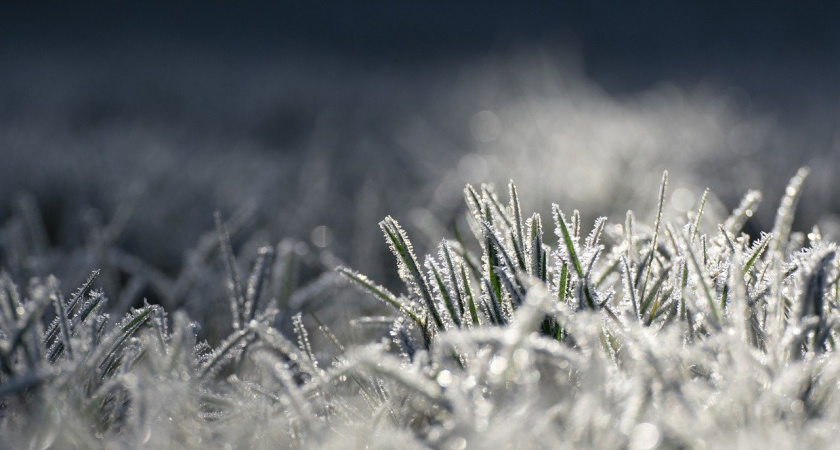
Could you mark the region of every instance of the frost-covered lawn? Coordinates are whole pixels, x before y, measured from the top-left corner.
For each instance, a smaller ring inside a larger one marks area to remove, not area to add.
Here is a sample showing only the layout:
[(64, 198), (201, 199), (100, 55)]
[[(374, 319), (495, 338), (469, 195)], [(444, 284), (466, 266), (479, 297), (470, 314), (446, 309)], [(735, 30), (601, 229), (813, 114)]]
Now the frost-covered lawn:
[[(53, 277), (0, 281), (0, 432), (12, 448), (267, 448), (290, 447), (333, 448), (809, 448), (834, 446), (840, 415), (837, 380), (840, 376), (837, 248), (815, 228), (807, 234), (790, 232), (807, 169), (799, 170), (786, 189), (771, 229), (752, 239), (742, 228), (757, 209), (762, 194), (750, 190), (732, 214), (716, 217), (702, 192), (693, 192), (696, 207), (684, 215), (666, 211), (672, 200), (664, 174), (657, 197), (655, 183), (641, 183), (658, 205), (648, 221), (629, 212), (622, 219), (586, 221), (583, 214), (553, 204), (550, 218), (523, 213), (515, 186), (500, 194), (488, 186), (466, 188), (467, 228), (453, 229), (432, 255), (420, 258), (400, 224), (389, 216), (379, 223), (403, 287), (389, 290), (323, 249), (290, 240), (264, 246), (264, 235), (242, 236), (246, 216), (217, 217), (216, 230), (203, 236), (178, 274), (169, 277), (112, 245), (121, 219), (90, 228), (96, 232), (75, 260), (99, 261), (103, 267), (80, 287), (62, 285)], [(9, 273), (24, 273), (52, 257), (34, 203), (23, 201), (17, 219), (22, 239), (5, 245), (18, 251), (4, 261)], [(195, 323), (185, 311), (215, 310)], [(131, 310), (141, 295), (160, 300)], [(378, 309), (359, 298), (378, 299), (385, 307)], [(129, 286), (110, 294), (107, 286)], [(209, 304), (223, 296), (224, 308)]]

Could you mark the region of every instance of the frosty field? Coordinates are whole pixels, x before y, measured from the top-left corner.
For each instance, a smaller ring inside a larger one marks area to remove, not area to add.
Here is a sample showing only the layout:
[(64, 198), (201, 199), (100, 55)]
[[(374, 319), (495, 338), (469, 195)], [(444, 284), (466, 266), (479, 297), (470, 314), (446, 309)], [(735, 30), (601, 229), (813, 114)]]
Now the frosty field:
[[(178, 447), (273, 448), (280, 446), (324, 448), (487, 448), (684, 448), (832, 446), (840, 412), (837, 394), (838, 271), (835, 244), (823, 240), (818, 228), (806, 234), (790, 232), (794, 212), (808, 169), (801, 169), (789, 184), (772, 229), (755, 240), (740, 231), (762, 197), (751, 190), (728, 218), (712, 217), (705, 209), (705, 193), (696, 212), (672, 220), (662, 217), (668, 196), (667, 173), (663, 176), (653, 223), (639, 222), (631, 211), (619, 224), (598, 218), (589, 233), (579, 213), (552, 206), (552, 220), (522, 213), (515, 185), (502, 197), (487, 186), (467, 188), (468, 222), (475, 239), (443, 239), (436, 253), (419, 260), (404, 229), (389, 216), (380, 225), (404, 286), (395, 294), (349, 267), (328, 268), (312, 283), (293, 291), (295, 271), (311, 252), (303, 243), (260, 246), (244, 243), (237, 255), (231, 245), (231, 232), (241, 228), (236, 218), (226, 223), (218, 213), (216, 232), (201, 241), (176, 280), (155, 280), (153, 270), (119, 251), (106, 261), (110, 269), (154, 285), (175, 304), (222, 260), (231, 332), (213, 345), (196, 340), (197, 323), (181, 310), (150, 304), (125, 312), (127, 301), (91, 287), (103, 273), (96, 270), (80, 288), (66, 288), (55, 277), (35, 278), (20, 287), (4, 274), (1, 294), (3, 434), (12, 448)], [(349, 323), (328, 325), (313, 312), (305, 321), (300, 311), (311, 297), (349, 289), (348, 282), (391, 308), (384, 316), (368, 316), (344, 307)], [(38, 264), (40, 220), (30, 207), (22, 208), (27, 237), (23, 262)], [(111, 223), (85, 251), (110, 253), (112, 249), (95, 246), (113, 228)]]
[(605, 91), (578, 68), (539, 53), (420, 67), (369, 66), (314, 57), (297, 64), (171, 59), (165, 67), (143, 62), (100, 72), (53, 57), (18, 61), (0, 86), (0, 384), (0, 448), (630, 448), (835, 448), (840, 420), (840, 277), (836, 127), (832, 114), (816, 114), (795, 125), (759, 108), (741, 90), (712, 82), (688, 87), (664, 83), (623, 96)]

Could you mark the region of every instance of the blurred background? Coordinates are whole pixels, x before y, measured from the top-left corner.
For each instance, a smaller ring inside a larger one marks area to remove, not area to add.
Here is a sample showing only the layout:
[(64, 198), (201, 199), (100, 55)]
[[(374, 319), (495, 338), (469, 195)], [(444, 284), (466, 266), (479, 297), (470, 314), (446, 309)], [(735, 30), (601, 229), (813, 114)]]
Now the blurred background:
[[(620, 222), (627, 208), (648, 219), (663, 169), (671, 172), (669, 215), (695, 209), (704, 188), (712, 188), (711, 211), (725, 215), (751, 187), (763, 191), (764, 201), (747, 231), (769, 230), (785, 184), (802, 164), (812, 167), (795, 227), (806, 230), (818, 222), (830, 233), (840, 208), (840, 90), (840, 9), (817, 2), (635, 2), (578, 1), (560, 2), (343, 1), (301, 2), (146, 1), (137, 2), (84, 0), (65, 4), (13, 1), (0, 5), (0, 248), (5, 269), (21, 280), (56, 272), (70, 289), (95, 268), (115, 264), (106, 280), (128, 305), (177, 285), (204, 233), (214, 229), (213, 210), (242, 225), (233, 242), (246, 274), (258, 244), (291, 239), (285, 248), (305, 260), (300, 282), (341, 261), (388, 283), (395, 274), (377, 223), (390, 214), (406, 226), (421, 254), (452, 232), (452, 222), (463, 214), (462, 188), (468, 183), (516, 181), (526, 210), (547, 211), (553, 201), (566, 210), (580, 209), (588, 221), (601, 214)], [(173, 307), (190, 302), (170, 297)]]

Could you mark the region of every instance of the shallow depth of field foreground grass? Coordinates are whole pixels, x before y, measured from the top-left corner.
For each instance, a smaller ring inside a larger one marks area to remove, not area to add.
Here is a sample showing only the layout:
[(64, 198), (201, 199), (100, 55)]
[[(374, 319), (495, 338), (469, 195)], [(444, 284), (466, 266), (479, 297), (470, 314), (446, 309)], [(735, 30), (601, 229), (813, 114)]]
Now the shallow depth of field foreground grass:
[[(65, 286), (53, 277), (19, 280), (3, 275), (0, 292), (0, 433), (11, 448), (267, 448), (289, 447), (334, 448), (807, 448), (835, 446), (840, 421), (839, 374), (838, 250), (815, 229), (806, 234), (790, 232), (806, 169), (799, 169), (781, 201), (773, 228), (753, 239), (741, 230), (762, 199), (760, 193), (751, 190), (728, 218), (704, 214), (705, 194), (696, 212), (672, 220), (662, 214), (668, 194), (666, 173), (658, 193), (658, 211), (648, 222), (628, 211), (624, 218), (582, 223), (580, 213), (553, 205), (551, 218), (523, 214), (514, 184), (504, 193), (488, 187), (467, 187), (465, 194), (471, 232), (459, 229), (430, 256), (418, 256), (400, 225), (388, 216), (380, 224), (404, 287), (396, 293), (346, 266), (330, 269), (310, 286), (291, 292), (292, 252), (286, 243), (249, 249), (247, 259), (234, 253), (230, 233), (236, 226), (217, 215), (215, 238), (201, 241), (185, 271), (173, 282), (159, 280), (157, 290), (170, 293), (163, 301), (126, 312), (128, 303), (95, 288), (97, 272), (81, 287)], [(202, 298), (193, 288), (216, 260), (224, 263), (229, 304), (229, 335), (214, 345), (196, 342), (199, 327), (180, 308), (188, 291), (193, 305)], [(370, 317), (348, 305), (339, 305), (352, 323), (291, 313), (321, 293), (324, 284), (363, 293), (389, 306), (390, 315)], [(16, 264), (37, 264), (37, 218), (24, 217), (30, 228)], [(126, 256), (116, 257), (124, 271), (142, 272), (153, 286), (155, 273)], [(353, 340), (337, 337), (386, 326), (382, 339)], [(7, 260), (2, 262), (8, 273), (26, 273)], [(291, 327), (280, 326), (291, 314)]]

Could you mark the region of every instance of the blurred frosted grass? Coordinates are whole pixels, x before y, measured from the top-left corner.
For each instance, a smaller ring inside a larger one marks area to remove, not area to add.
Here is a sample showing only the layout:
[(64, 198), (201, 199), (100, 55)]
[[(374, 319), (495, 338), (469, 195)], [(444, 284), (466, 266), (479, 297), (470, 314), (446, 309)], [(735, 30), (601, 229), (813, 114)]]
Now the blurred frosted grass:
[[(517, 181), (528, 209), (551, 204), (585, 205), (586, 222), (601, 214), (616, 218), (630, 205), (638, 211), (650, 210), (653, 200), (643, 191), (667, 168), (677, 182), (666, 216), (694, 209), (704, 188), (712, 186), (711, 214), (733, 207), (749, 187), (762, 190), (767, 198), (776, 198), (795, 167), (806, 164), (814, 169), (797, 219), (809, 224), (837, 210), (836, 145), (824, 130), (833, 128), (829, 117), (807, 129), (787, 127), (770, 112), (755, 107), (745, 92), (724, 82), (681, 86), (665, 83), (637, 92), (609, 94), (589, 80), (577, 59), (566, 54), (526, 52), (408, 67), (369, 64), (299, 53), (266, 60), (130, 55), (107, 64), (106, 57), (71, 58), (54, 55), (13, 61), (0, 88), (0, 144), (5, 158), (0, 170), (0, 216), (9, 217), (13, 210), (13, 193), (32, 192), (44, 213), (50, 243), (68, 250), (81, 244), (87, 222), (104, 220), (136, 193), (141, 193), (117, 245), (169, 273), (177, 272), (200, 233), (212, 227), (212, 210), (219, 209), (228, 217), (247, 203), (255, 208), (251, 228), (274, 238), (289, 236), (323, 247), (372, 276), (387, 275), (387, 255), (380, 249), (374, 224), (389, 213), (423, 234), (415, 240), (422, 249), (436, 243), (463, 209), (460, 193), (464, 183)], [(767, 229), (772, 221), (772, 208), (761, 208), (747, 230)], [(834, 225), (826, 221), (824, 231), (831, 238)]]

